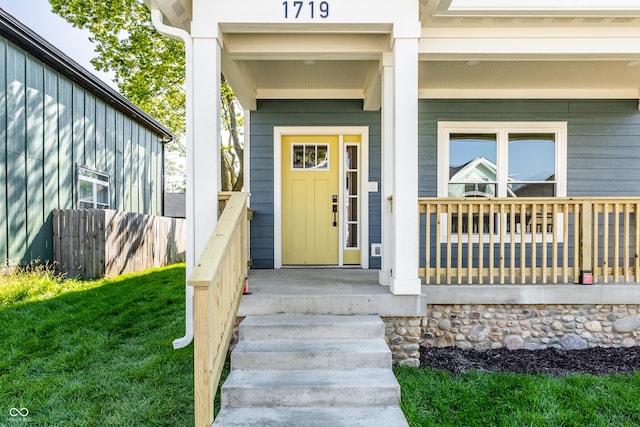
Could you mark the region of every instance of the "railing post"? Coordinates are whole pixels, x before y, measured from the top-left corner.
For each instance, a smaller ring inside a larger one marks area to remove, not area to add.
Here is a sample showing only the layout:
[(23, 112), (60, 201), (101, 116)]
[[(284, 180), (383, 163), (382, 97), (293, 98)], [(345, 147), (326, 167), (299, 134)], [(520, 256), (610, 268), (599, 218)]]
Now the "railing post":
[(593, 212), (591, 202), (585, 200), (582, 204), (582, 210), (580, 218), (581, 219), (580, 242), (581, 265), (579, 283), (584, 284), (591, 284), (593, 280), (592, 252), (593, 248), (592, 231)]
[(199, 427), (210, 426), (214, 421), (213, 413), (214, 409), (213, 405), (217, 384), (214, 385), (213, 377), (215, 352), (212, 338), (214, 334), (213, 327), (213, 310), (212, 291), (209, 286), (194, 286), (194, 293), (194, 404), (195, 426)]

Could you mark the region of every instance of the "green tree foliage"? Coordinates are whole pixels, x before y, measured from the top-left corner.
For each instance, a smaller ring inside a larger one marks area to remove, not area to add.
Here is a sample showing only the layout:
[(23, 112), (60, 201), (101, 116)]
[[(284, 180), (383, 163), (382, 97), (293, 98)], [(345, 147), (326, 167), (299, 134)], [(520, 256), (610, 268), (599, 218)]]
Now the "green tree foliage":
[[(115, 82), (122, 94), (136, 105), (169, 128), (177, 138), (168, 148), (166, 175), (185, 174), (181, 169), (181, 161), (175, 158), (184, 157), (186, 149), (182, 142), (185, 131), (185, 58), (184, 47), (181, 42), (167, 38), (158, 33), (153, 26), (148, 8), (140, 0), (50, 0), (53, 11), (78, 28), (88, 29), (93, 35), (89, 38), (95, 46), (97, 55), (91, 62), (97, 70), (113, 73)], [(232, 90), (224, 83), (221, 92), (223, 128), (229, 132), (231, 143), (222, 146), (222, 169), (227, 169), (228, 185), (224, 190), (241, 188), (243, 179), (241, 170), (243, 145), (239, 137), (238, 127), (243, 125)], [(174, 190), (183, 190), (184, 185), (173, 183)]]
[(115, 77), (115, 82), (123, 95), (173, 131), (179, 140), (184, 133), (185, 123), (185, 98), (184, 85), (185, 73), (184, 48), (181, 42), (164, 37), (157, 33), (151, 22), (150, 13), (144, 4), (136, 0), (50, 0), (53, 11), (77, 27), (88, 29), (92, 34), (90, 40), (94, 43), (97, 55), (91, 62), (100, 71), (112, 72)]
[(221, 97), (221, 108), (222, 126), (228, 136), (228, 143), (221, 146), (221, 152), (222, 164), (221, 171), (222, 175), (221, 182), (223, 191), (241, 191), (244, 184), (243, 163), (244, 159), (243, 150), (244, 146), (241, 137), (239, 129), (243, 129), (244, 123), (243, 117), (238, 111), (238, 102), (231, 88), (228, 84), (224, 76), (222, 76)]

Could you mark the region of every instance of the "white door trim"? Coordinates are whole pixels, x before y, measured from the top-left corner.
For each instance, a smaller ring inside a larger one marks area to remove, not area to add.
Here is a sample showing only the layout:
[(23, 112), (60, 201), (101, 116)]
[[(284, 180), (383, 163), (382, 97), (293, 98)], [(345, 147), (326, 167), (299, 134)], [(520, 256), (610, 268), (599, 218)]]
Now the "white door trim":
[[(361, 139), (360, 147), (361, 159), (361, 177), (360, 183), (361, 205), (360, 209), (361, 221), (360, 247), (361, 251), (361, 266), (364, 270), (369, 268), (369, 230), (368, 197), (369, 188), (368, 184), (369, 170), (369, 128), (365, 126), (274, 126), (274, 133), (273, 147), (274, 159), (274, 265), (276, 269), (282, 268), (282, 137), (286, 135), (360, 135)], [(340, 136), (340, 171), (339, 175), (340, 189), (340, 224), (342, 224), (343, 199), (342, 194), (344, 162), (343, 147), (343, 138)], [(343, 266), (343, 233), (340, 231), (339, 246), (339, 266)]]

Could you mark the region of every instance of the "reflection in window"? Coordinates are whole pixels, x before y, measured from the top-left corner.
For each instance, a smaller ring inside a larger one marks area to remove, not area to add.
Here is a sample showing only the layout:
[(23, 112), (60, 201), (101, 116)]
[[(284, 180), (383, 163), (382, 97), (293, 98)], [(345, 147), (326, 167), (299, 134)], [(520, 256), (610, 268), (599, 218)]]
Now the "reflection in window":
[(328, 144), (294, 144), (292, 147), (292, 169), (304, 169), (327, 170), (329, 169), (329, 149)]
[(513, 197), (555, 197), (555, 134), (510, 133), (508, 145), (508, 196)]
[(492, 197), (496, 195), (497, 169), (496, 165), (497, 153), (497, 134), (474, 134), (452, 133), (449, 138), (449, 178), (448, 197)]
[(110, 175), (95, 171), (82, 167), (78, 167), (77, 173), (78, 181), (78, 209), (110, 209), (109, 184)]
[[(450, 133), (449, 138), (449, 172), (448, 197), (554, 197), (556, 193), (556, 158), (555, 133), (508, 133), (508, 137), (501, 139), (497, 133), (482, 134)], [(502, 150), (507, 156), (498, 155)]]

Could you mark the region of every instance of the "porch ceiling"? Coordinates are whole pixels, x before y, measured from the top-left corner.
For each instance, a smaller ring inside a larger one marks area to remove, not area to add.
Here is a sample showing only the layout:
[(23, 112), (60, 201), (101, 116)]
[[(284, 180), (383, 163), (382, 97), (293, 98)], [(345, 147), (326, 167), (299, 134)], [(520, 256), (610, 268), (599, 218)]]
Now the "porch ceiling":
[[(538, 0), (538, 8), (520, 6), (512, 0), (491, 0), (492, 7), (477, 8), (477, 2), (466, 0), (419, 0), (423, 32), (420, 46), (419, 89), (421, 98), (639, 98), (640, 84), (640, 4), (632, 0)], [(362, 27), (353, 32), (341, 27), (316, 27), (290, 25), (278, 32), (255, 25), (221, 24), (224, 39), (222, 69), (245, 109), (254, 109), (258, 99), (344, 98), (364, 100), (365, 109), (374, 110), (380, 108), (381, 85), (380, 66), (382, 53), (391, 51), (390, 34)], [(168, 23), (188, 29), (192, 11), (192, 0), (144, 0), (161, 8)]]
[[(421, 98), (591, 98), (632, 99), (638, 98), (640, 85), (640, 61), (634, 60), (516, 60), (421, 61), (419, 67), (419, 89)], [(296, 99), (309, 98), (332, 99), (364, 99), (370, 110), (380, 108), (380, 90), (379, 61), (367, 60), (301, 60), (255, 60), (237, 61), (234, 68), (242, 73), (227, 76), (233, 85), (236, 78), (242, 75), (242, 80), (251, 84), (254, 99)]]

